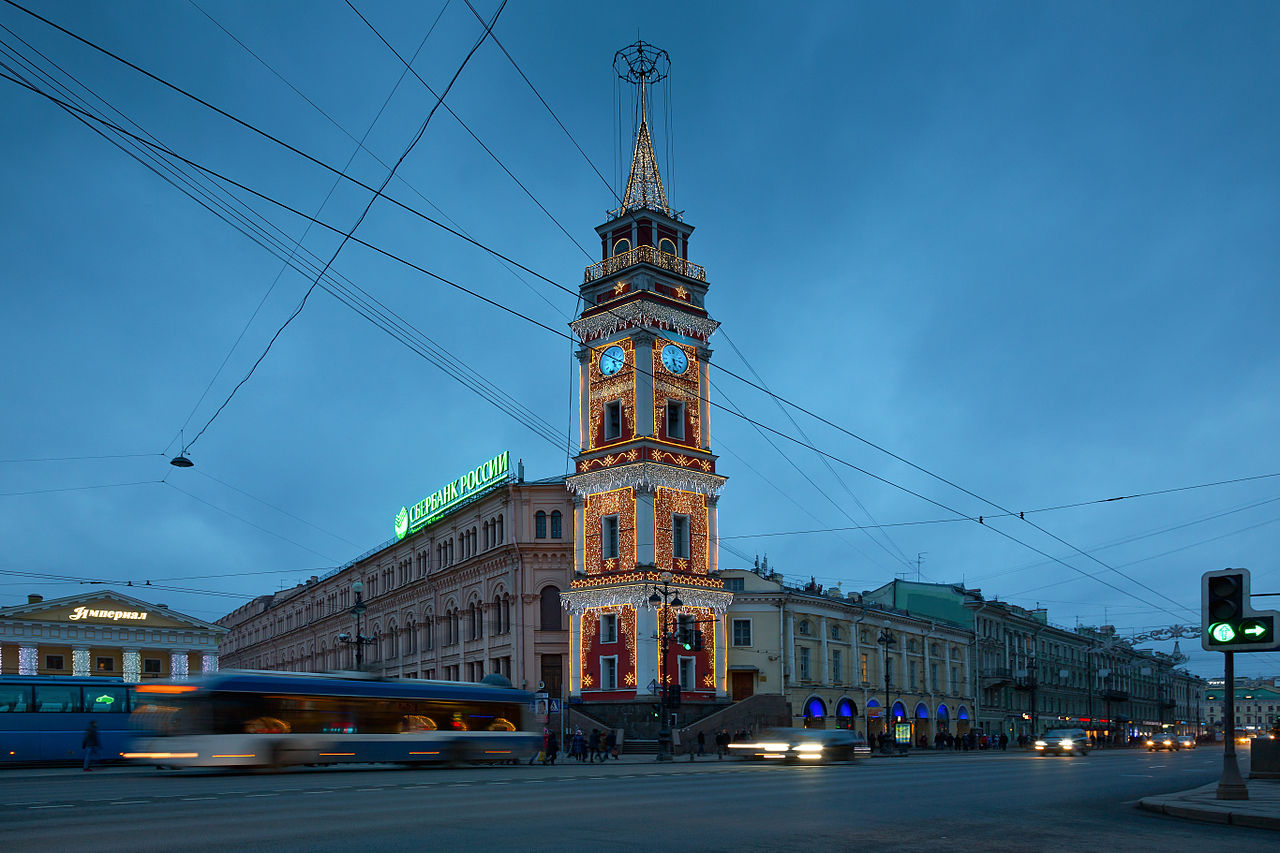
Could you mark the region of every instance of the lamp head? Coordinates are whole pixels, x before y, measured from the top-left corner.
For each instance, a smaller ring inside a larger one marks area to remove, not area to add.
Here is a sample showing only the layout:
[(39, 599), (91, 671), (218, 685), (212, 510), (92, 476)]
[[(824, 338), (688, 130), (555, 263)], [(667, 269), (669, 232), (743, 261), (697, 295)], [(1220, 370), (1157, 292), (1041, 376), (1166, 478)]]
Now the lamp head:
[(675, 607), (679, 607), (683, 606), (683, 601), (677, 596), (673, 597), (671, 601), (671, 606)]
[(648, 599), (649, 603), (655, 605), (661, 602), (661, 597), (656, 591), (650, 595)]
[(357, 595), (362, 594), (363, 588), (363, 584), (361, 580), (357, 579), (352, 584), (351, 588), (353, 592)]

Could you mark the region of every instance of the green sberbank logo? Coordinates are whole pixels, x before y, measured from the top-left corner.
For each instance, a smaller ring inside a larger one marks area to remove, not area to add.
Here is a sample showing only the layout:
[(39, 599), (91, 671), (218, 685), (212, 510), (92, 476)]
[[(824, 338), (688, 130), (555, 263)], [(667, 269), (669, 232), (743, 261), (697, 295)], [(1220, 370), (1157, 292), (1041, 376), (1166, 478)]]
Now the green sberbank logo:
[(401, 539), (431, 523), (470, 497), (506, 479), (510, 473), (509, 450), (504, 452), (485, 462), (438, 489), (426, 498), (408, 508), (402, 507), (395, 517), (396, 539)]

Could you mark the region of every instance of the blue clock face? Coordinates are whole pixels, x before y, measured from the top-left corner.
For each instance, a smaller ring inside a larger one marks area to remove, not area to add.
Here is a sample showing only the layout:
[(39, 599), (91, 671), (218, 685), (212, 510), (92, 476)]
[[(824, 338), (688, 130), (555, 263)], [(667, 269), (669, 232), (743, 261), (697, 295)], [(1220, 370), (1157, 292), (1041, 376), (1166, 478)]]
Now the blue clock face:
[(599, 366), (601, 373), (607, 376), (612, 376), (622, 369), (626, 361), (626, 355), (624, 350), (620, 347), (615, 345), (610, 347), (603, 352), (600, 359)]
[(684, 373), (688, 366), (688, 360), (686, 355), (680, 347), (672, 344), (667, 344), (663, 349), (661, 355), (664, 366), (671, 372), (678, 375)]

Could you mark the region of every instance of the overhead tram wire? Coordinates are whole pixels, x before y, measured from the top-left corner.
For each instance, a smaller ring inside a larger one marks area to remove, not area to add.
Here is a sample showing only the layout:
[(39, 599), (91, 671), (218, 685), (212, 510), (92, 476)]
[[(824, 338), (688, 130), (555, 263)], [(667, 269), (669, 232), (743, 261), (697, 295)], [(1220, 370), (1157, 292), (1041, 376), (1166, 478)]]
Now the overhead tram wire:
[(140, 453), (97, 455), (58, 457), (38, 457), (22, 458), (0, 459), (0, 464), (17, 464), (76, 461), (94, 461), (133, 458), (164, 457), (164, 453), (146, 452)]
[[(422, 267), (352, 235), (349, 240), (365, 246), (373, 251), (465, 293), (504, 312), (523, 318), (528, 322), (561, 337), (571, 338), (563, 332)], [(311, 219), (322, 227), (340, 234), (344, 232), (305, 213), (216, 171), (113, 125), (118, 132), (134, 137), (150, 147), (163, 150), (166, 155), (172, 157), (300, 217)], [(767, 431), (857, 471), (869, 477), (961, 517), (981, 523), (978, 517), (969, 515), (899, 484), (778, 430), (760, 423)], [(992, 525), (984, 525), (989, 529), (1007, 539), (1087, 577), (1094, 577), (1080, 569)], [(58, 99), (9, 75), (0, 75), (56, 103)], [(1124, 595), (1143, 601), (1136, 593), (1095, 577), (1101, 583)], [(759, 423), (710, 400), (706, 400), (708, 404), (752, 423)], [(111, 124), (103, 119), (91, 116), (94, 121)], [(1183, 618), (1171, 611), (1165, 611), (1178, 618)], [(414, 211), (420, 217), (430, 219), (423, 214)], [(1158, 609), (1166, 609), (1162, 605), (1154, 604)], [(642, 374), (649, 372), (637, 367)]]
[(184, 453), (193, 446), (230, 402), (236, 393), (251, 377), (268, 353), (274, 343), (292, 321), (301, 313), (310, 295), (356, 231), (364, 221), (376, 200), (380, 197), (396, 171), (423, 136), (432, 118), (473, 56), (486, 39), (504, 8), (508, 0), (503, 0), (483, 33), (467, 54), (410, 142), (365, 206), (357, 220), (344, 235), (342, 240), (304, 295), (296, 310), (288, 317), (268, 342), (261, 355), (253, 364), (244, 378), (236, 385), (198, 433), (183, 449)]
[[(316, 158), (306, 154), (295, 147), (290, 145), (243, 121), (197, 97), (162, 79), (150, 73), (130, 62), (91, 42), (42, 17), (21, 6), (12, 0), (5, 0), (3, 1), (59, 30), (95, 49), (131, 67), (147, 76), (176, 91), (189, 97), (253, 131), (262, 135), (266, 138), (273, 140), (292, 151), (324, 168), (339, 174), (341, 173)], [(857, 440), (866, 444), (926, 474), (931, 477), (947, 484), (975, 498), (998, 508), (1007, 513), (1010, 512), (994, 502), (975, 494), (928, 470), (899, 456), (876, 444), (848, 430), (797, 404), (783, 398), (778, 398), (800, 411), (813, 417), (821, 422), (825, 423)], [(488, 247), (483, 245), (472, 239), (460, 234), (456, 231), (438, 222), (427, 215), (413, 209), (404, 204), (386, 196), (382, 196), (396, 205), (417, 216), (457, 235), (461, 238), (478, 246), (508, 261), (538, 277), (549, 282), (554, 286), (567, 290), (557, 283), (543, 276)], [(294, 213), (299, 216), (307, 218), (305, 214), (278, 201), (255, 191), (221, 174), (193, 162), (171, 151), (167, 151), (168, 154), (206, 172), (232, 184), (252, 194), (260, 197)], [(1151, 592), (1176, 604), (1166, 596), (1140, 582), (1121, 573), (1092, 557), (1059, 537), (1036, 525), (1032, 522), (1027, 522), (1044, 534), (1067, 546), (1081, 555), (1100, 563), (1105, 567), (1110, 569), (1136, 585), (1144, 588)], [(422, 272), (443, 281), (447, 281), (431, 272), (419, 267), (380, 249), (351, 236), (340, 230), (324, 223), (320, 223), (327, 228), (345, 236), (350, 240), (357, 242), (370, 247), (375, 251), (385, 254)], [(843, 463), (872, 477), (886, 483), (889, 483), (895, 487), (911, 493), (921, 499), (940, 506), (946, 506), (937, 502), (927, 498), (906, 488), (872, 474), (864, 469), (846, 462), (845, 460), (838, 460)], [(510, 311), (513, 313), (519, 313), (497, 303), (472, 291), (466, 291), (488, 303), (505, 311)], [(1032, 546), (1027, 543), (1023, 543), (1005, 532), (997, 530), (998, 533), (1033, 550), (1043, 554), (1048, 557), (1049, 555)], [(760, 387), (750, 381), (730, 371), (722, 369), (720, 372), (728, 374), (753, 387)], [(351, 182), (364, 187), (377, 195), (381, 195), (380, 191), (376, 190), (349, 176), (344, 176)], [(557, 334), (563, 334), (531, 318), (526, 318), (532, 322)], [(1083, 574), (1083, 571), (1062, 561), (1063, 565), (1068, 567)], [(973, 517), (947, 507), (948, 511), (954, 512), (965, 517)], [(33, 87), (27, 86), (44, 97), (51, 97), (44, 93)], [(789, 439), (804, 446), (804, 442), (794, 439), (790, 436), (784, 436)], [(23, 85), (22, 81), (12, 77), (8, 77), (14, 82)], [(452, 282), (447, 282), (452, 286), (467, 290)], [(153, 145), (145, 140), (141, 140), (144, 144)], [(768, 393), (765, 389), (760, 388), (761, 392)], [(823, 453), (815, 448), (811, 448), (816, 452)], [(1056, 561), (1061, 562), (1055, 558), (1050, 558)], [(120, 130), (125, 133), (128, 133), (128, 131)], [(133, 134), (128, 134), (131, 136), (137, 136)], [(1109, 583), (1104, 585), (1112, 586)], [(778, 433), (780, 436), (785, 434)], [(56, 98), (50, 98), (56, 101)], [(992, 530), (996, 530), (993, 526)], [(831, 456), (834, 459), (838, 458)]]
[[(322, 285), (336, 298), (472, 391), (536, 433), (540, 434), (557, 448), (562, 448), (560, 432), (530, 409), (426, 336), (358, 286), (341, 276), (330, 272), (327, 276), (331, 283)], [(148, 168), (271, 253), (293, 266), (305, 276), (312, 277), (319, 267), (319, 259), (303, 247), (301, 254), (316, 259), (310, 270), (300, 265), (290, 237), (252, 208), (245, 206), (249, 214), (258, 218), (284, 239), (273, 237), (249, 218), (212, 195), (204, 188), (193, 183), (187, 173), (174, 169), (167, 159), (152, 154), (152, 148), (137, 142), (134, 134), (125, 131), (121, 137), (150, 158), (141, 157), (118, 139), (106, 133), (56, 99), (52, 99), (72, 116), (132, 156)], [(66, 87), (42, 73), (52, 84), (65, 91)], [(116, 109), (95, 94), (94, 97), (119, 114)], [(227, 195), (234, 203), (245, 205), (233, 196)], [(216, 183), (210, 183), (215, 191), (223, 192)], [(77, 84), (94, 94), (77, 79)], [(168, 151), (160, 145), (157, 150)]]
[[(283, 275), (290, 265), (286, 259), (247, 321), (186, 418), (182, 425), (182, 429), (186, 428), (219, 377)], [(356, 141), (356, 147), (343, 168), (344, 173), (348, 170), (361, 150), (368, 151), (364, 144), (377, 122), (381, 117), (405, 76), (403, 71), (379, 108), (362, 138)], [(190, 4), (204, 15), (252, 56), (266, 66), (266, 64), (193, 0), (189, 0)], [(443, 13), (446, 4), (424, 36), (414, 54), (414, 59), (427, 41)], [(317, 213), (323, 210), (340, 183), (340, 179), (336, 179), (317, 209)], [(313, 227), (309, 222), (302, 234), (295, 242), (295, 247), (300, 249)], [(317, 106), (300, 92), (285, 81), (297, 94), (318, 110)], [(394, 172), (393, 168), (384, 163), (384, 166)], [(165, 450), (173, 445), (172, 440)], [(327, 115), (320, 109), (321, 114)]]
[[(592, 256), (502, 161), (446, 103), (444, 108), (458, 123), (481, 147), (535, 204), (586, 257), (591, 258)], [(348, 0), (344, 0), (347, 4), (374, 34), (427, 90), (431, 95), (439, 97), (434, 90), (382, 35), (362, 13)], [(505, 7), (506, 0), (502, 0)]]

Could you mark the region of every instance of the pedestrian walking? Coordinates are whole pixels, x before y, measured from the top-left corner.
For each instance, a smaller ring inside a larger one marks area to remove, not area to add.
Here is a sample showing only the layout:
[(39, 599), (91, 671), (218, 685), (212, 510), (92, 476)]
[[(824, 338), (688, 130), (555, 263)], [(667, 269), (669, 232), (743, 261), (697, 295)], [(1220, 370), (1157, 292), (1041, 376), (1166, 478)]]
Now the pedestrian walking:
[(605, 737), (606, 755), (611, 756), (616, 760), (619, 758), (617, 744), (617, 730), (610, 728)]
[(704, 730), (697, 733), (697, 755), (700, 757), (705, 755), (705, 747), (706, 739)]
[(726, 728), (716, 734), (715, 739), (718, 760), (722, 760), (727, 753), (729, 741), (729, 735)]
[(82, 739), (82, 748), (84, 752), (84, 758), (83, 771), (88, 773), (91, 769), (91, 764), (99, 749), (100, 745), (99, 735), (96, 721), (92, 720), (89, 723)]
[(1009, 740), (1008, 734), (1002, 732), (999, 738), (999, 747), (1001, 751), (1007, 751), (1007, 747)]

